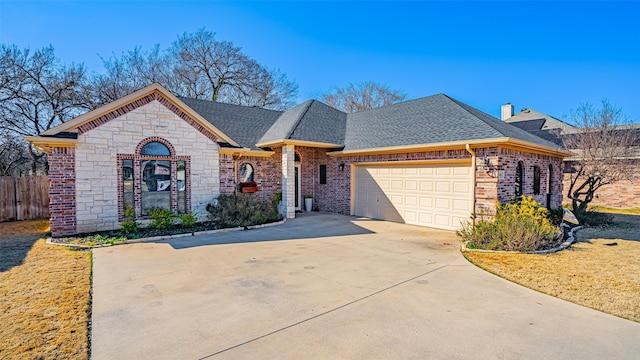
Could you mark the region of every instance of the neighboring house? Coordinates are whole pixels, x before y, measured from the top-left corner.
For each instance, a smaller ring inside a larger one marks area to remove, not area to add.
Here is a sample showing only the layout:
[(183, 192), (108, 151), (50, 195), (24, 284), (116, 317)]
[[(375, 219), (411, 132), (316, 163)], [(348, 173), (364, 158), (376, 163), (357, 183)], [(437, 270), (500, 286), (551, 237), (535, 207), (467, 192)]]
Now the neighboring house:
[(132, 206), (141, 220), (152, 207), (165, 207), (177, 212), (195, 211), (201, 218), (206, 216), (206, 206), (222, 194), (235, 193), (241, 181), (257, 182), (258, 192), (252, 195), (266, 198), (282, 191), (283, 215), (292, 219), (303, 204), (303, 194), (313, 194), (314, 205), (323, 211), (396, 221), (445, 229), (456, 229), (473, 213), (494, 213), (496, 201), (505, 202), (517, 194), (532, 195), (543, 204), (556, 207), (562, 202), (562, 158), (570, 154), (558, 146), (442, 94), (350, 114), (344, 113), (316, 100), (309, 100), (285, 112), (177, 97), (157, 84), (153, 84), (27, 140), (49, 153), (51, 228), (54, 236), (119, 228), (126, 206)]
[[(501, 113), (502, 120), (558, 145), (562, 145), (562, 136), (580, 131), (580, 129), (558, 119), (531, 109), (523, 108), (520, 113), (514, 115), (514, 108), (512, 104), (508, 103), (502, 106)], [(633, 183), (625, 180), (600, 188), (597, 193), (591, 204), (597, 206), (604, 206), (616, 208), (640, 208), (640, 182)], [(569, 156), (565, 158), (563, 184), (563, 189), (568, 190), (570, 185), (572, 168), (572, 158)], [(620, 131), (637, 131), (640, 135), (640, 124), (619, 126)], [(634, 166), (639, 170), (635, 171), (640, 174), (640, 162), (636, 157)], [(569, 202), (571, 200), (565, 197), (565, 201)]]

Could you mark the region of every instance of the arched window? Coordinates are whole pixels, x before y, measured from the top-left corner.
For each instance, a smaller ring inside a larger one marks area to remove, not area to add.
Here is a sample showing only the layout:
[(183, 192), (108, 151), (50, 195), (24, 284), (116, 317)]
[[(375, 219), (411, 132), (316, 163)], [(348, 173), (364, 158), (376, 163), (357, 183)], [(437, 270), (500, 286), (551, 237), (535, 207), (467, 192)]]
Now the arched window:
[(540, 167), (538, 166), (534, 166), (534, 172), (533, 177), (534, 175), (534, 180), (533, 189), (534, 195), (539, 195), (540, 193), (541, 182), (540, 175)]
[(159, 142), (150, 142), (146, 144), (142, 147), (140, 151), (140, 155), (153, 156), (170, 156), (171, 152), (167, 146)]
[(547, 181), (547, 208), (551, 210), (551, 203), (552, 193), (553, 185), (552, 187), (553, 181), (553, 168), (552, 164), (549, 164), (548, 168)]
[(124, 210), (128, 207), (134, 207), (138, 215), (148, 215), (150, 210), (160, 208), (182, 213), (189, 211), (189, 197), (187, 193), (189, 189), (189, 158), (184, 156), (176, 156), (173, 146), (166, 140), (155, 137), (146, 139), (139, 143), (135, 154), (119, 154), (122, 179), (121, 187), (122, 201), (120, 209), (120, 215), (124, 215)]
[(524, 163), (520, 160), (517, 165), (515, 177), (515, 196), (518, 197), (522, 196), (524, 192), (524, 182), (525, 184), (524, 177)]
[(241, 183), (246, 182), (253, 182), (254, 180), (254, 170), (253, 166), (249, 163), (244, 163), (240, 166), (239, 173), (239, 179)]

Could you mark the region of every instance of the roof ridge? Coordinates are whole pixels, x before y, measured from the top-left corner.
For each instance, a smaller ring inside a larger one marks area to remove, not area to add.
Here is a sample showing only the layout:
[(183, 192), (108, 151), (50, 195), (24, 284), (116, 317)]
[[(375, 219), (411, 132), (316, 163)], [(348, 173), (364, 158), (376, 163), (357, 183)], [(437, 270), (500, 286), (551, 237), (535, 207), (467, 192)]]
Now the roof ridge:
[(308, 103), (305, 107), (304, 109), (296, 119), (292, 127), (289, 129), (284, 138), (289, 139), (295, 130), (301, 122), (302, 119), (306, 114), (315, 100), (311, 99), (306, 101), (302, 104)]
[(249, 109), (255, 109), (272, 112), (281, 113), (286, 112), (282, 110), (267, 109), (263, 107), (234, 104), (225, 102), (208, 100), (204, 99), (190, 98), (192, 97), (175, 96), (181, 100), (193, 101), (197, 101), (213, 105), (220, 105), (232, 107), (237, 107)]
[(447, 96), (446, 94), (442, 93), (439, 93), (435, 94), (418, 98), (406, 100), (401, 102), (394, 103), (374, 108), (366, 109), (358, 111), (351, 113), (347, 113), (347, 115), (355, 114), (359, 114), (372, 111), (383, 109), (395, 106), (397, 106), (409, 103), (423, 100), (441, 95)]
[[(472, 113), (467, 107), (472, 107), (469, 105), (467, 105), (445, 94), (443, 94), (445, 97), (452, 101), (458, 106), (468, 113), (472, 116), (486, 124), (494, 130), (504, 136), (508, 137), (510, 137), (505, 134), (499, 129), (493, 125), (489, 123), (483, 119)], [(488, 117), (493, 118), (498, 121), (502, 121), (486, 113), (481, 110), (474, 108), (473, 109), (478, 111), (485, 115), (490, 116)], [(463, 106), (463, 104), (465, 105), (467, 106)], [(509, 123), (504, 123), (507, 124)]]

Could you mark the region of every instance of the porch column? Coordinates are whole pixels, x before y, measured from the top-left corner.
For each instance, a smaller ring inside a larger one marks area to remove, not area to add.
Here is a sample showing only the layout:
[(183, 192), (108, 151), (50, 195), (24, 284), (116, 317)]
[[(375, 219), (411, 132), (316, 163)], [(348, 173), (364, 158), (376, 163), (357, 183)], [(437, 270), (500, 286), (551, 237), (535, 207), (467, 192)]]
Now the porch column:
[(295, 178), (295, 156), (294, 145), (284, 145), (282, 148), (282, 197), (284, 216), (287, 218), (295, 218), (295, 185), (296, 187)]

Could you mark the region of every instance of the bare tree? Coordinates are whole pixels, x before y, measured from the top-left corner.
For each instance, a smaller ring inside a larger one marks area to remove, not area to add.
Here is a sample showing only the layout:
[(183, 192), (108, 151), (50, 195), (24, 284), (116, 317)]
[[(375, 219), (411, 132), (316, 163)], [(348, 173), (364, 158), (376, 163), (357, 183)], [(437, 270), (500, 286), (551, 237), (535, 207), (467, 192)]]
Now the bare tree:
[(101, 58), (105, 69), (105, 73), (94, 75), (92, 81), (92, 86), (94, 91), (93, 98), (95, 105), (102, 105), (114, 101), (150, 84), (157, 82), (162, 84), (168, 88), (175, 84), (172, 80), (172, 67), (168, 58), (161, 53), (159, 45), (155, 45), (150, 51), (144, 51), (138, 47), (124, 53), (119, 58), (114, 54), (108, 59)]
[(0, 176), (19, 176), (28, 172), (31, 168), (30, 163), (31, 159), (27, 147), (28, 147), (27, 143), (16, 137), (5, 133), (0, 139)]
[(606, 100), (602, 100), (602, 108), (595, 108), (590, 104), (582, 104), (573, 114), (573, 118), (579, 129), (572, 133), (565, 133), (563, 137), (564, 145), (576, 154), (572, 159), (572, 166), (568, 196), (572, 201), (573, 211), (579, 216), (583, 214), (596, 193), (601, 187), (625, 180), (634, 181), (637, 177), (636, 166), (630, 166), (638, 157), (638, 127), (633, 125), (623, 125), (626, 121), (620, 109), (611, 104)]
[(359, 111), (388, 105), (402, 101), (406, 99), (407, 95), (397, 90), (392, 89), (387, 86), (376, 83), (372, 81), (368, 81), (357, 84), (350, 83), (346, 88), (337, 88), (328, 93), (322, 94), (321, 100), (333, 107), (340, 110), (351, 113)]
[(278, 70), (270, 71), (242, 52), (240, 47), (235, 46), (232, 42), (215, 40), (215, 33), (201, 29), (194, 33), (185, 33), (179, 36), (169, 49), (162, 51), (158, 44), (149, 52), (136, 48), (118, 57), (113, 55), (107, 60), (102, 60), (106, 70), (105, 74), (95, 76), (93, 81), (97, 99), (101, 105), (112, 101), (154, 82), (159, 83), (176, 95), (193, 98), (274, 109), (286, 109), (296, 101), (298, 86)]
[[(0, 45), (0, 130), (7, 134), (15, 136), (26, 136), (39, 134), (72, 118), (90, 109), (90, 92), (87, 85), (84, 66), (72, 64), (67, 66), (61, 65), (54, 55), (54, 49), (50, 46), (35, 51), (31, 53), (29, 49), (21, 50), (14, 46)], [(30, 146), (28, 148), (31, 159), (32, 172), (36, 173), (41, 159), (44, 155)]]

